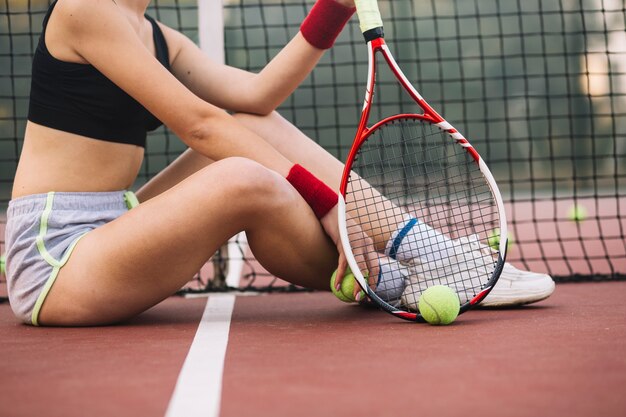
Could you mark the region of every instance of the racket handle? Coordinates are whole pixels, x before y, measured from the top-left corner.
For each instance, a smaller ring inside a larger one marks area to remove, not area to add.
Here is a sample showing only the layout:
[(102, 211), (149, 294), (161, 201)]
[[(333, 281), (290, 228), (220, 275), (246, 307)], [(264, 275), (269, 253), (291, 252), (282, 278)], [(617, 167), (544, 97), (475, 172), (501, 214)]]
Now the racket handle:
[(378, 5), (377, 0), (355, 0), (356, 9), (360, 24), (360, 28), (363, 34), (371, 30), (380, 28), (382, 29), (383, 24)]

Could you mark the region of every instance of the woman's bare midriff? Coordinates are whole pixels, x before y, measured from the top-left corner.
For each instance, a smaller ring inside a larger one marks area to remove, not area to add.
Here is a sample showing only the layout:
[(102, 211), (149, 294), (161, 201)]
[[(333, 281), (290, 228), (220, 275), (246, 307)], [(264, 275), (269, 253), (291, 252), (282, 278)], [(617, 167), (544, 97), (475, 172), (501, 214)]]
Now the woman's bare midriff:
[(53, 191), (60, 192), (102, 192), (129, 189), (135, 180), (140, 168), (145, 150), (135, 145), (123, 144), (93, 139), (27, 122), (24, 143), (13, 186), (12, 198)]

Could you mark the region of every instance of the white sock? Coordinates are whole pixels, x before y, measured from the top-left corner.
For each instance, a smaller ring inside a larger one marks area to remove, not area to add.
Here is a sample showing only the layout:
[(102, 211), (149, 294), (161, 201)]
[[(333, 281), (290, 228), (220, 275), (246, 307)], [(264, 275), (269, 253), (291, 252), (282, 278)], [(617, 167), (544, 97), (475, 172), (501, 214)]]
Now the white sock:
[(415, 258), (419, 258), (424, 261), (432, 261), (442, 259), (451, 256), (454, 252), (454, 243), (450, 238), (434, 229), (428, 225), (413, 217), (407, 217), (405, 220), (393, 234), (386, 246), (385, 253), (390, 257), (399, 261), (408, 261)]
[(380, 298), (389, 303), (392, 303), (399, 300), (405, 288), (405, 279), (408, 272), (404, 272), (407, 268), (392, 260), (385, 262), (381, 260), (379, 267), (379, 272), (377, 285), (374, 291)]

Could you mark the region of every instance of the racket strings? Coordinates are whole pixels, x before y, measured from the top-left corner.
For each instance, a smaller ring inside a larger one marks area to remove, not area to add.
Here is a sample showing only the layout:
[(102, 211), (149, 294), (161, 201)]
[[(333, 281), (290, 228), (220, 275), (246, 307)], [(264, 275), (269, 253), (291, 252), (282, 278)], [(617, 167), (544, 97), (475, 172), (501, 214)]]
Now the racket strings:
[[(393, 266), (407, 278), (393, 282), (398, 286), (396, 293), (402, 292), (401, 308), (415, 310), (420, 293), (432, 285), (447, 285), (456, 290), (463, 302), (469, 301), (486, 286), (493, 273), (498, 253), (488, 246), (490, 237), (495, 233), (499, 220), (498, 211), (490, 188), (472, 157), (446, 133), (434, 125), (416, 118), (405, 118), (389, 122), (376, 129), (362, 146), (352, 168), (353, 174), (347, 190), (348, 215), (357, 220), (376, 243), (379, 261)], [(425, 258), (416, 252), (413, 258), (399, 262), (390, 261), (382, 252), (383, 242), (387, 242), (408, 218), (415, 218), (431, 227), (444, 236), (447, 241), (443, 246), (440, 240), (434, 239), (428, 229), (414, 231), (414, 236), (424, 252), (434, 253), (433, 257)], [(370, 185), (381, 195), (371, 192)]]

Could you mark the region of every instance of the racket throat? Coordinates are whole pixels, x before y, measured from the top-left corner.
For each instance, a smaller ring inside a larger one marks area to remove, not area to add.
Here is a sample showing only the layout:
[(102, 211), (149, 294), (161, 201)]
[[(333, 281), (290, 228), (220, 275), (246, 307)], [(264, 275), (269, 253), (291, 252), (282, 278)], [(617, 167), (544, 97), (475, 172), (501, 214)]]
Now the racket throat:
[(364, 40), (365, 38), (366, 43), (368, 43), (377, 39), (381, 39), (384, 38), (384, 31), (382, 26), (380, 26), (363, 32)]

